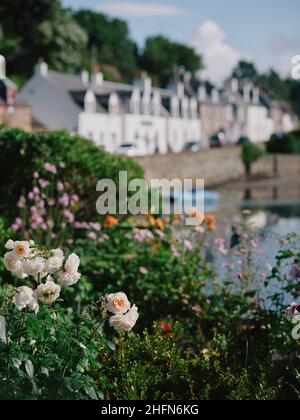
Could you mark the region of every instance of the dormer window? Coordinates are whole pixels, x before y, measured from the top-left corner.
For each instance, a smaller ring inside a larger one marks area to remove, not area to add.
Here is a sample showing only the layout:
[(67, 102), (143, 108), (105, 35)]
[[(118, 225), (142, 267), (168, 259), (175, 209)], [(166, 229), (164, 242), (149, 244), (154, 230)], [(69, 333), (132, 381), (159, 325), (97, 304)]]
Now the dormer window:
[(189, 100), (186, 96), (182, 101), (181, 104), (181, 108), (182, 118), (187, 119), (189, 118)]
[(130, 101), (130, 112), (133, 114), (140, 114), (141, 110), (141, 97), (140, 92), (138, 88), (135, 88), (133, 91)]
[(171, 100), (171, 114), (173, 118), (179, 118), (180, 114), (179, 105), (179, 101), (177, 97), (173, 96)]
[(89, 89), (86, 93), (85, 97), (84, 98), (84, 108), (85, 112), (90, 113), (95, 113), (96, 111), (96, 98), (93, 91)]
[(109, 114), (114, 115), (118, 115), (119, 113), (119, 99), (117, 95), (118, 94), (113, 93), (110, 95), (109, 102)]
[(145, 115), (150, 115), (151, 113), (151, 99), (150, 95), (146, 94), (143, 95), (142, 104), (142, 113)]
[(161, 96), (159, 92), (155, 92), (153, 96), (152, 105), (153, 111), (153, 115), (158, 116), (160, 116), (161, 112)]
[(191, 98), (190, 102), (190, 106), (191, 118), (193, 119), (197, 119), (198, 117), (198, 106), (197, 99), (193, 97), (194, 98)]

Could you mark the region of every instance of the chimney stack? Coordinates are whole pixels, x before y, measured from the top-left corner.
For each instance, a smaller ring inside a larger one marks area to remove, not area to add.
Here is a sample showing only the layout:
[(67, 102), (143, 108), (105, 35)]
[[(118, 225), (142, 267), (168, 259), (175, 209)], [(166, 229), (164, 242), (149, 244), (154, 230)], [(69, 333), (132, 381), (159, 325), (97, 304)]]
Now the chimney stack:
[(103, 84), (104, 78), (103, 74), (100, 70), (100, 67), (97, 65), (95, 65), (93, 71), (92, 80), (92, 84), (97, 87), (99, 87)]
[(88, 86), (89, 82), (89, 75), (88, 71), (84, 70), (82, 71), (81, 72), (81, 81), (84, 86)]
[(40, 58), (38, 61), (37, 65), (35, 67), (35, 72), (41, 76), (45, 78), (48, 76), (48, 65), (44, 60), (43, 58)]

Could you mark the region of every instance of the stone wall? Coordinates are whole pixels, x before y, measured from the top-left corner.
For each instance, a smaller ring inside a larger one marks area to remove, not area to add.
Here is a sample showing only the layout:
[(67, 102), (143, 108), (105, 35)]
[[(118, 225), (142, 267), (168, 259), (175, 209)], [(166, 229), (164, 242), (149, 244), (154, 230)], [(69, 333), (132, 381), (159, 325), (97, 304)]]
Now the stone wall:
[(6, 107), (2, 105), (1, 107), (0, 105), (0, 124), (8, 125), (9, 126), (15, 128), (19, 128), (23, 129), (27, 131), (32, 131), (32, 112), (30, 107), (19, 107), (15, 108), (13, 113), (9, 113)]
[[(176, 178), (183, 179), (205, 179), (206, 186), (214, 186), (225, 183), (229, 181), (238, 180), (244, 178), (244, 169), (240, 158), (241, 150), (239, 147), (227, 147), (222, 149), (213, 149), (202, 151), (198, 153), (186, 152), (179, 154), (156, 155), (147, 157), (137, 158), (138, 162), (144, 167), (147, 180), (161, 178), (172, 179)], [(300, 174), (300, 156), (294, 155), (278, 155), (278, 170), (281, 177)], [(253, 174), (260, 175), (273, 176), (273, 156), (266, 156), (257, 163), (253, 165)]]

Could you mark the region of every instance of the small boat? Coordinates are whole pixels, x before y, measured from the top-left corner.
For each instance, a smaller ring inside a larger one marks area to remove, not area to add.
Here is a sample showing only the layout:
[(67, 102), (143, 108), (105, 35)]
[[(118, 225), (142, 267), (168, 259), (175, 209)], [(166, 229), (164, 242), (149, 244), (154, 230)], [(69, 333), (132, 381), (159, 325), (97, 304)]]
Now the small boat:
[[(194, 190), (176, 190), (171, 193), (169, 197), (165, 197), (165, 199), (170, 199), (173, 204), (182, 203), (186, 213), (192, 208), (196, 208), (200, 211), (204, 212), (212, 212), (218, 210), (219, 206), (220, 196), (219, 192), (192, 189)], [(204, 209), (198, 207), (203, 207), (204, 204)]]

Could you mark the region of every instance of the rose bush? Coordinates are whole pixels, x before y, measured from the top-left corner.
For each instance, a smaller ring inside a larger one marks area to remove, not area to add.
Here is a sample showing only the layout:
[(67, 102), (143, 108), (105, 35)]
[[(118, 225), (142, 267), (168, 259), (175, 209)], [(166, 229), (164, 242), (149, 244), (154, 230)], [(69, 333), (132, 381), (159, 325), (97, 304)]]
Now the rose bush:
[[(32, 241), (18, 241), (8, 240), (5, 246), (8, 251), (4, 257), (5, 267), (23, 284), (16, 287), (5, 285), (0, 289), (0, 399), (96, 399), (103, 398), (103, 393), (97, 386), (94, 374), (102, 368), (98, 361), (100, 348), (111, 351), (115, 348), (104, 331), (105, 323), (108, 318), (108, 312), (112, 313), (108, 322), (119, 334), (132, 330), (139, 318), (137, 306), (131, 306), (125, 294), (119, 293), (108, 296), (108, 302), (87, 307), (79, 313), (72, 315), (58, 305), (62, 286), (69, 287), (77, 283), (81, 276), (78, 271), (80, 263), (79, 257), (74, 253), (65, 259), (63, 252), (59, 249), (51, 250), (38, 246)], [(54, 277), (58, 280), (59, 284), (55, 283)]]

